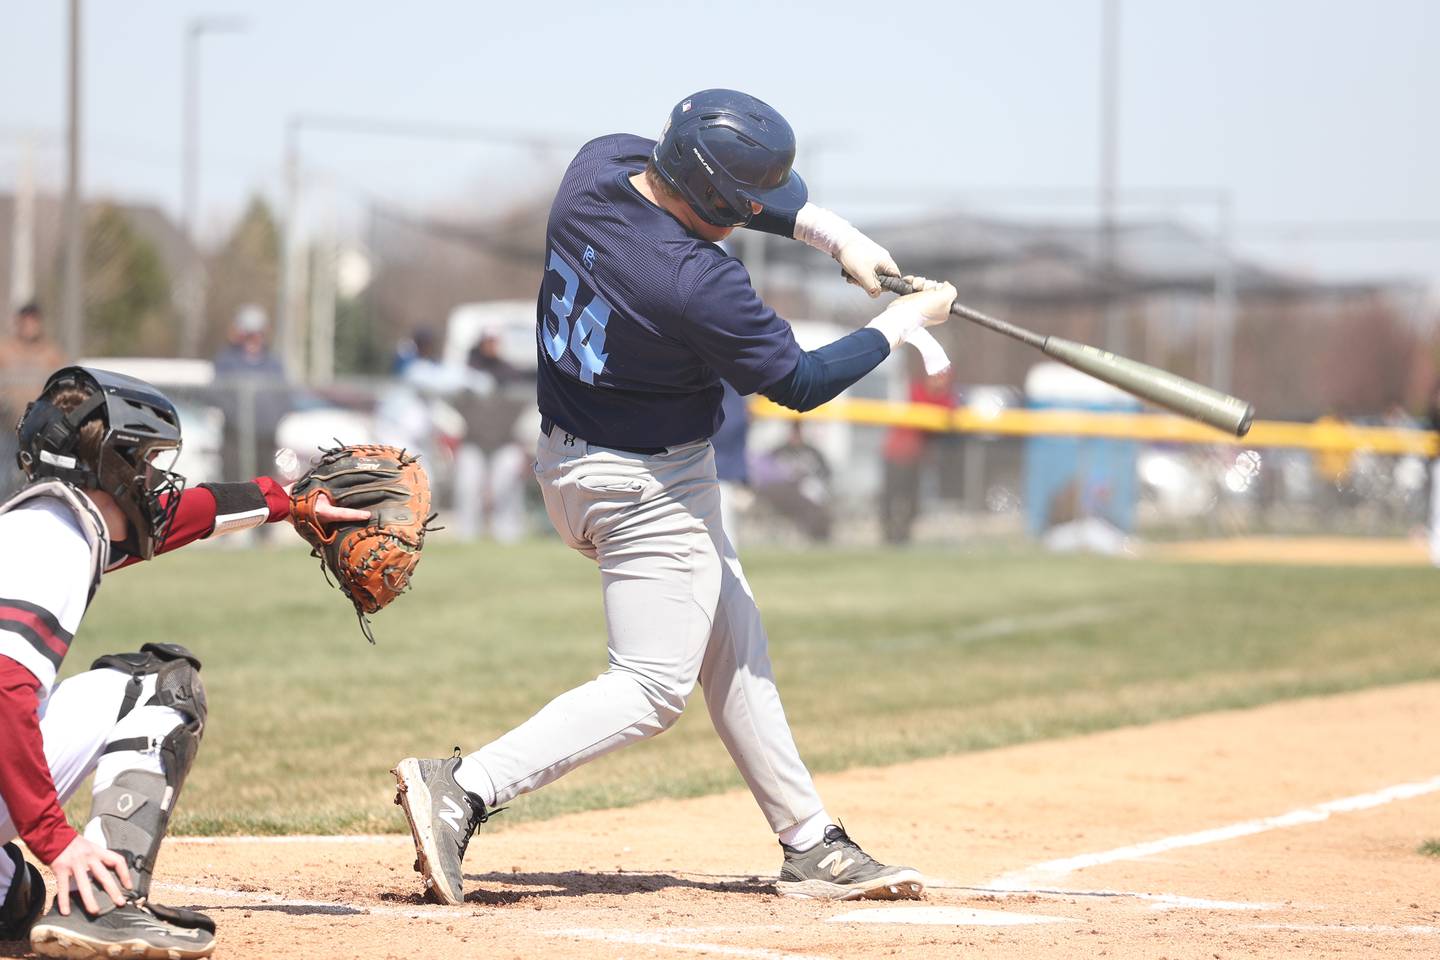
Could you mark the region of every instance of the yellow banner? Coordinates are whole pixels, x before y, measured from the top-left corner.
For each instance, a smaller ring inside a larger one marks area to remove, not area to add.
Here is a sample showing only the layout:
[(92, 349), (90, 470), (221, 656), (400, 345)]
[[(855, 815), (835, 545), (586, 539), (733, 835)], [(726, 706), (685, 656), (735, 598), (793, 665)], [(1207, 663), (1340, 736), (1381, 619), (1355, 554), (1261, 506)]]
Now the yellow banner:
[(1428, 430), (1352, 426), (1339, 421), (1310, 423), (1282, 421), (1256, 421), (1247, 435), (1241, 439), (1179, 416), (1143, 413), (1103, 413), (1082, 411), (1006, 409), (989, 416), (970, 409), (948, 409), (940, 406), (859, 399), (840, 399), (802, 415), (757, 396), (749, 401), (752, 414), (760, 418), (840, 421), (871, 426), (904, 426), (935, 432), (1028, 436), (1081, 436), (1178, 443), (1217, 444), (1254, 448), (1296, 448), (1341, 451), (1368, 451), (1380, 454), (1434, 456), (1440, 451), (1440, 437)]

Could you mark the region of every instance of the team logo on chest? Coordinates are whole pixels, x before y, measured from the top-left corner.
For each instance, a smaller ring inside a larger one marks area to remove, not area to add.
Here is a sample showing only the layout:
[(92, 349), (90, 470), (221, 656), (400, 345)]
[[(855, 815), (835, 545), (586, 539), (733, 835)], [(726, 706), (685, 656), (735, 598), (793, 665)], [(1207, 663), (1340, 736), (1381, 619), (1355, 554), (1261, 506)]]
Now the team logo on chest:
[(587, 271), (593, 271), (596, 257), (596, 254), (592, 246), (587, 245), (584, 251), (582, 259), (583, 265)]

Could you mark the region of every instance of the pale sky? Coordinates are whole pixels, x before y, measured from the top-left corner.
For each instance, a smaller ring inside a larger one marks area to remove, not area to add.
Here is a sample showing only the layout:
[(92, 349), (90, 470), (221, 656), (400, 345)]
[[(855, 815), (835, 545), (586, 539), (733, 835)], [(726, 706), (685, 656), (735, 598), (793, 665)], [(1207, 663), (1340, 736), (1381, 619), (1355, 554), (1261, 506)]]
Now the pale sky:
[[(213, 236), (256, 190), (279, 199), (284, 123), (295, 113), (329, 113), (530, 130), (578, 143), (617, 129), (654, 136), (673, 102), (699, 88), (730, 85), (767, 99), (789, 119), (801, 138), (797, 168), (812, 180), (814, 199), (858, 220), (963, 206), (995, 212), (1093, 215), (1087, 196), (1099, 176), (1100, 0), (797, 3), (784, 0), (731, 0), (723, 4), (552, 1), (544, 4), (341, 2), (273, 0), (148, 3), (90, 0), (85, 4), (85, 182), (88, 193), (152, 201), (178, 212), (180, 198), (181, 53), (186, 20), (202, 15), (237, 14), (249, 21), (244, 32), (202, 39), (202, 225)], [(1414, 276), (1440, 282), (1440, 2), (1412, 0), (1123, 0), (1119, 179), (1122, 192), (1174, 187), (1227, 191), (1233, 199), (1243, 250), (1325, 278)], [(546, 159), (518, 149), (316, 133), (303, 142), (308, 173), (329, 183), (342, 208), (368, 194), (430, 212), (493, 208), (553, 177), (569, 153)], [(10, 1), (0, 30), (0, 191), (15, 183), (23, 137), (33, 137), (41, 186), (63, 183), (65, 3)], [(1347, 241), (1333, 228), (1277, 238), (1275, 223), (1369, 223)], [(1205, 206), (1146, 203), (1140, 213), (1175, 212), (1203, 225), (1212, 214)], [(1036, 201), (1058, 188), (1079, 188), (1078, 202)]]

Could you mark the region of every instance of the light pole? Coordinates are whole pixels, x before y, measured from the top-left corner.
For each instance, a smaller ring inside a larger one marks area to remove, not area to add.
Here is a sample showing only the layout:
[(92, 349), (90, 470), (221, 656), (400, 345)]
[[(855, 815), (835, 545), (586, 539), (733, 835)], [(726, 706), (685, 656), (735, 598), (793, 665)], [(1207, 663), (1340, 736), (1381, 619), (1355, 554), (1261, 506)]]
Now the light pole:
[(64, 350), (72, 358), (79, 357), (83, 344), (82, 318), (83, 314), (82, 226), (83, 210), (80, 181), (80, 152), (82, 135), (81, 98), (81, 42), (82, 8), (80, 0), (70, 0), (69, 10), (67, 127), (67, 172), (63, 219), (64, 248), (61, 323)]
[(199, 42), (206, 34), (235, 33), (245, 30), (246, 21), (236, 17), (201, 17), (187, 21), (185, 31), (183, 75), (184, 99), (182, 113), (182, 226), (190, 247), (180, 291), (182, 314), (182, 355), (193, 356), (198, 353), (203, 325), (204, 293), (203, 266), (197, 233), (199, 178)]
[(1118, 152), (1118, 115), (1120, 0), (1103, 0), (1101, 59), (1101, 109), (1099, 207), (1100, 211), (1099, 260), (1103, 289), (1103, 342), (1106, 349), (1123, 355), (1128, 349), (1123, 305), (1120, 299), (1117, 272), (1115, 207), (1116, 203)]

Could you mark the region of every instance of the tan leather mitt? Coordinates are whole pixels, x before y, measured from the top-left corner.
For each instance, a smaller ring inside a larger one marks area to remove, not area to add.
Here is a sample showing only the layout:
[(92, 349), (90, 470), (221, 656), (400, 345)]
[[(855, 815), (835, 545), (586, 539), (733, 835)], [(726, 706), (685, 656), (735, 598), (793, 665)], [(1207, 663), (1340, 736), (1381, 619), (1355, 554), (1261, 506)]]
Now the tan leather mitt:
[[(408, 589), (432, 521), (430, 484), (418, 457), (395, 447), (380, 445), (353, 445), (324, 450), (309, 471), (294, 484), (291, 493), (291, 517), (297, 531), (312, 547), (312, 555), (320, 558), (323, 569), (355, 607), (364, 634), (371, 643), (375, 642), (367, 616), (383, 608)], [(315, 503), (323, 492), (335, 506), (371, 511), (370, 521), (320, 524), (315, 517)]]

